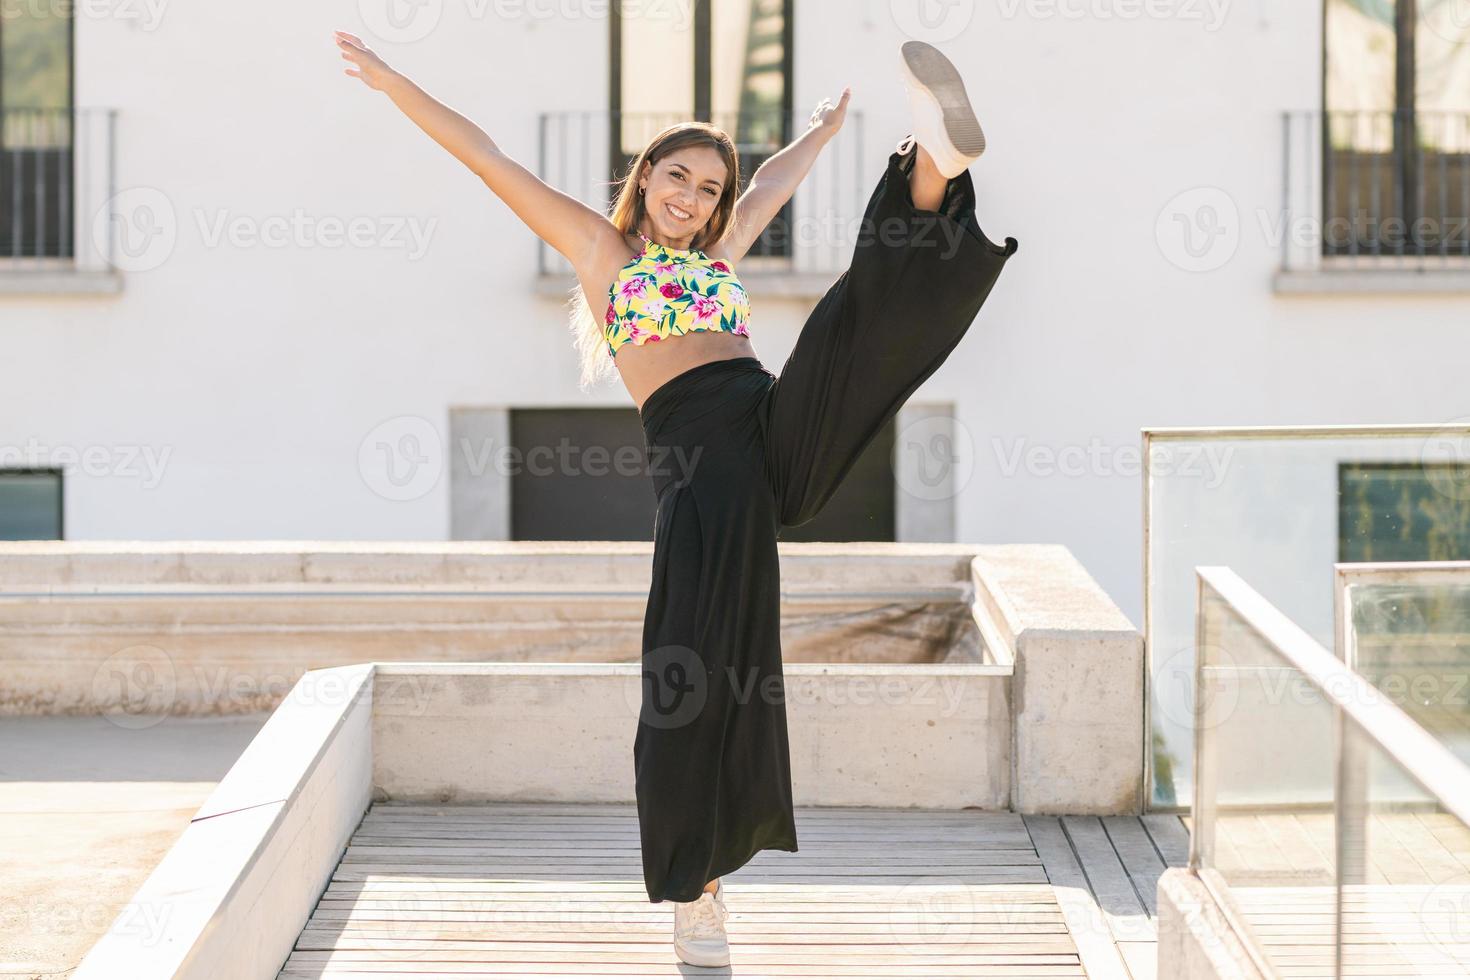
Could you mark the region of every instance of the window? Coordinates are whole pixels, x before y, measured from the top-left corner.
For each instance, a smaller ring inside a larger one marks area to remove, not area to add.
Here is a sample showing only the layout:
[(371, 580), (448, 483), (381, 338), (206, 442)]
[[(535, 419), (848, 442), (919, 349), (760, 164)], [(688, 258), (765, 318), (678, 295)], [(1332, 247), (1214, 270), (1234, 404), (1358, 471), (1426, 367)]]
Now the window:
[(65, 258), (74, 255), (73, 137), (72, 4), (21, 3), (8, 5), (0, 16), (0, 258)]
[[(619, 408), (512, 408), (463, 406), (451, 410), (451, 442), (454, 448), (451, 499), (452, 540), (652, 540), (657, 503), (649, 470), (645, 436), (636, 410)], [(892, 463), (897, 422), (891, 420), (866, 448), (822, 511), (805, 525), (780, 529), (780, 541), (896, 541), (897, 492)]]
[(1326, 0), (1324, 21), (1323, 210), (1327, 220), (1323, 249), (1327, 256), (1470, 256), (1470, 234), (1465, 227), (1470, 210), (1470, 23), (1463, 0)]
[(58, 540), (63, 538), (62, 507), (62, 474), (60, 470), (40, 469), (0, 469), (0, 540)]
[(1338, 561), (1349, 562), (1470, 560), (1470, 464), (1453, 462), (1339, 463), (1339, 498)]
[(896, 540), (897, 506), (894, 472), (891, 461), (895, 445), (896, 422), (891, 419), (863, 452), (830, 499), (812, 520), (803, 525), (782, 528), (778, 536), (780, 541), (819, 541), (836, 542)]
[(528, 408), (510, 410), (508, 443), (514, 451), (507, 469), (510, 483), (510, 539), (517, 540), (652, 540), (656, 501), (647, 466), (646, 441), (635, 409)]
[[(648, 4), (620, 0), (611, 7), (611, 134), (609, 172), (621, 176), (653, 135), (670, 124), (690, 119), (710, 122), (729, 132), (736, 142), (743, 186), (757, 167), (792, 139), (792, 0), (692, 0), (687, 4)], [(747, 254), (752, 256), (790, 254), (790, 201)]]

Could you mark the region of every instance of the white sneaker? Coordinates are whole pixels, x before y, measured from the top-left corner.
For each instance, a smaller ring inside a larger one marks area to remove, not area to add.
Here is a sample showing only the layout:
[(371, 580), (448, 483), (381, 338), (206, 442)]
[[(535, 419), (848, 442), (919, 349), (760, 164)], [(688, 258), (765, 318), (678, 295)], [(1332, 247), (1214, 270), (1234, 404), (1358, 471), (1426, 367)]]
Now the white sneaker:
[(730, 964), (730, 953), (724, 923), (727, 913), (723, 901), (723, 883), (721, 879), (715, 893), (705, 892), (694, 902), (675, 902), (675, 951), (681, 960), (690, 965), (706, 967), (724, 967)]
[(922, 145), (944, 177), (954, 178), (970, 166), (986, 149), (986, 140), (968, 98), (961, 76), (949, 59), (934, 46), (923, 41), (911, 40), (901, 44), (900, 66), (913, 120), (913, 132), (900, 141), (897, 152), (906, 153), (908, 145), (915, 141)]

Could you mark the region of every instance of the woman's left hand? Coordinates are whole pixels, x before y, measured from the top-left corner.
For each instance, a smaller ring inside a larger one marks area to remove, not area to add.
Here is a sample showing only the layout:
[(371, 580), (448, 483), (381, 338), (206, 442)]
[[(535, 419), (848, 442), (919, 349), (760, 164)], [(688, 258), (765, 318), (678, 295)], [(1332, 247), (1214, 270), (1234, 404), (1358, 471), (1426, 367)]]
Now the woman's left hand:
[(847, 108), (851, 94), (851, 87), (847, 86), (843, 90), (838, 103), (834, 106), (829, 98), (824, 98), (813, 112), (810, 119), (810, 127), (815, 128), (819, 127), (831, 129), (834, 134), (844, 124)]

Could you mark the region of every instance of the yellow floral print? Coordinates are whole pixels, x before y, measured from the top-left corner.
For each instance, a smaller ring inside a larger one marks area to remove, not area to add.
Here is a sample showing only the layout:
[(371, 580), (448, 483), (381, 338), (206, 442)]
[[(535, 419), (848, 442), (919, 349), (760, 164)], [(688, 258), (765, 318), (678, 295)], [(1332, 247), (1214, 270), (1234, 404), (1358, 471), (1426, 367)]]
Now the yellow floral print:
[(626, 343), (641, 344), (695, 331), (714, 330), (748, 336), (749, 301), (741, 283), (726, 261), (712, 260), (701, 249), (679, 249), (656, 243), (640, 233), (645, 245), (641, 253), (622, 269), (611, 289), (603, 330), (611, 357)]

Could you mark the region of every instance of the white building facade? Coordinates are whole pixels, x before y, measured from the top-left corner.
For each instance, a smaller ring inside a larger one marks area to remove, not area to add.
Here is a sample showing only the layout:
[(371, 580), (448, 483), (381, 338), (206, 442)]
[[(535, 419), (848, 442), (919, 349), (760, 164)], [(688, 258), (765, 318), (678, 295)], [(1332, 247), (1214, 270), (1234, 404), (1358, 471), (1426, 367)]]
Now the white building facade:
[[(1137, 624), (1142, 616), (1142, 427), (1447, 422), (1470, 416), (1470, 250), (1452, 218), (1466, 214), (1466, 86), (1466, 7), (1419, 0), (1416, 76), (1381, 56), (1407, 29), (1350, 0), (1297, 4), (1211, 0), (1004, 0), (995, 4), (752, 0), (631, 5), (441, 0), (416, 6), (367, 0), (355, 5), (95, 4), (41, 25), (0, 27), (6, 129), (0, 252), (0, 466), (6, 536), (87, 539), (403, 539), (651, 536), (652, 495), (627, 452), (608, 460), (588, 447), (640, 446), (632, 402), (620, 385), (582, 392), (565, 315), (566, 271), (507, 206), (380, 95), (345, 75), (331, 32), (349, 29), (433, 95), (477, 121), (508, 154), (584, 200), (613, 177), (615, 127), (628, 139), (678, 118), (732, 119), (753, 162), (819, 102), (853, 85), (852, 115), (793, 204), (794, 240), (748, 260), (754, 346), (779, 371), (806, 314), (852, 252), (847, 233), (908, 121), (896, 50), (910, 36), (937, 43), (961, 68), (991, 145), (972, 169), (986, 235), (1020, 243), (967, 338), (910, 402), (828, 529), (852, 537), (1066, 544)], [(1406, 193), (1436, 230), (1406, 249), (1359, 235), (1340, 248), (1318, 242), (1344, 203), (1374, 219), (1397, 212), (1370, 193)], [(1387, 168), (1350, 201), (1339, 155), (1320, 151), (1324, 97), (1330, 110), (1388, 112), (1389, 130), (1349, 139), (1353, 164)], [(504, 446), (545, 449), (552, 482), (497, 454)], [(77, 109), (65, 138), (28, 109)], [(570, 466), (554, 453), (558, 431), (572, 434)], [(1403, 77), (1413, 77), (1421, 101), (1405, 110)]]

